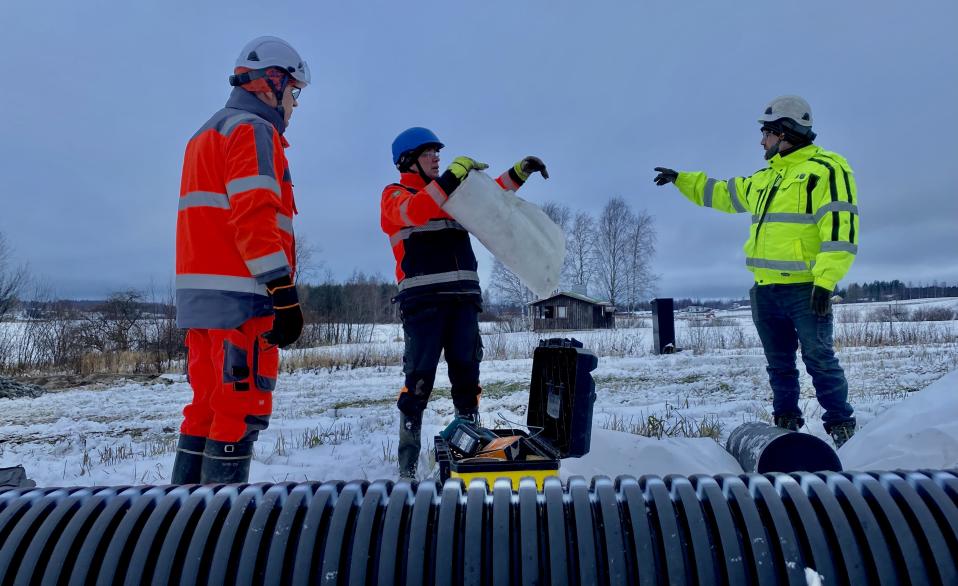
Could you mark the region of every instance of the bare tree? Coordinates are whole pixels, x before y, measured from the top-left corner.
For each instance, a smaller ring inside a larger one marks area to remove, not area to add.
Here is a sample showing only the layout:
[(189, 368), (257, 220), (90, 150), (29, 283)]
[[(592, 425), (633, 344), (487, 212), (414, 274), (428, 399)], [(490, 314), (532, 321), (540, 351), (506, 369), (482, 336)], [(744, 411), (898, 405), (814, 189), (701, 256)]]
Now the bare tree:
[(99, 305), (91, 312), (85, 313), (83, 319), (85, 326), (83, 333), (83, 343), (85, 347), (104, 352), (117, 351), (121, 352), (135, 349), (134, 342), (141, 337), (137, 331), (145, 317), (142, 293), (133, 290), (112, 293), (109, 298)]
[(322, 270), (323, 264), (321, 260), (317, 258), (321, 250), (318, 246), (314, 246), (310, 240), (305, 236), (298, 236), (296, 240), (295, 252), (296, 282), (303, 284), (312, 282)]
[(499, 260), (495, 258), (491, 275), (492, 287), (496, 292), (500, 301), (508, 305), (517, 306), (521, 309), (523, 316), (528, 313), (528, 304), (536, 299), (535, 294), (509, 269)]
[(626, 274), (629, 268), (629, 244), (631, 228), (634, 223), (634, 214), (622, 197), (612, 197), (603, 208), (596, 228), (596, 272), (602, 294), (614, 305), (618, 305), (623, 300), (627, 290)]
[(81, 340), (83, 327), (79, 316), (72, 305), (58, 298), (52, 286), (45, 282), (39, 281), (34, 284), (35, 290), (31, 295), (32, 315), (26, 326), (18, 352), (18, 369), (29, 370), (47, 367), (64, 368), (80, 373), (82, 369), (83, 344)]
[(626, 292), (625, 300), (631, 309), (649, 298), (653, 290), (657, 277), (652, 271), (651, 266), (655, 250), (656, 235), (654, 225), (654, 219), (643, 209), (642, 211), (630, 215), (632, 223), (627, 232), (626, 262), (627, 270), (625, 274)]
[(27, 280), (27, 269), (26, 265), (13, 266), (11, 261), (12, 257), (12, 250), (4, 235), (0, 232), (0, 321), (16, 306), (19, 295)]
[(568, 268), (568, 274), (567, 278), (573, 289), (580, 290), (588, 296), (589, 286), (594, 279), (595, 253), (595, 221), (589, 213), (580, 211), (576, 213), (575, 217), (567, 234), (567, 252), (566, 257)]
[(573, 215), (571, 210), (567, 205), (554, 202), (546, 202), (541, 208), (561, 229), (565, 237), (566, 243), (566, 253), (561, 270), (559, 289), (568, 289), (571, 281), (570, 277), (571, 273), (571, 258), (569, 254), (570, 244), (570, 232), (572, 225), (572, 219)]
[(546, 202), (541, 208), (546, 214), (554, 222), (565, 232), (567, 232), (572, 218), (572, 214), (570, 209), (567, 205), (554, 202)]
[(149, 309), (145, 315), (142, 325), (138, 328), (138, 338), (135, 342), (135, 346), (148, 355), (149, 365), (155, 373), (161, 373), (173, 365), (174, 361), (183, 357), (185, 353), (185, 330), (176, 328), (175, 315), (175, 290), (173, 280), (167, 282), (164, 291), (159, 291), (152, 283), (147, 296)]

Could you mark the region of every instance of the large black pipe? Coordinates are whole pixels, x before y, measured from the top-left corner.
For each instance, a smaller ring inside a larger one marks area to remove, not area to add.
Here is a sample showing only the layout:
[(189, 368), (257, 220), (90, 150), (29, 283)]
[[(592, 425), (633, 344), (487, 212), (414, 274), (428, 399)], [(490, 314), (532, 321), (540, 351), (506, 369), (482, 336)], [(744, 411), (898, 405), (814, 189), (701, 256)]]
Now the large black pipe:
[(466, 487), (456, 478), (445, 483), (341, 482), (212, 486), (0, 489), (0, 584), (475, 584), (806, 584), (806, 571), (821, 574), (824, 584), (958, 584), (958, 478), (955, 471), (894, 472), (642, 477), (547, 480), (541, 493), (531, 480), (523, 480), (515, 493), (506, 481), (489, 488), (480, 481)]
[(746, 473), (755, 472), (760, 473), (779, 472), (786, 473), (804, 471), (816, 472), (821, 471), (842, 471), (842, 465), (839, 457), (833, 448), (823, 440), (810, 434), (788, 430), (762, 422), (746, 422), (732, 431), (726, 443), (726, 449), (739, 463)]

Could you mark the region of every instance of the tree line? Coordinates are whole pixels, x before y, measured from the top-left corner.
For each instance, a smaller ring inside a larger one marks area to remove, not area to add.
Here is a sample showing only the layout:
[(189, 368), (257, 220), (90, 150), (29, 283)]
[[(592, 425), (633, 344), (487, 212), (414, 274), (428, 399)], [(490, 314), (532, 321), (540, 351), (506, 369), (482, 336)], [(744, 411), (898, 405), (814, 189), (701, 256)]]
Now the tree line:
[(947, 284), (934, 281), (930, 284), (914, 284), (910, 281), (906, 283), (896, 279), (891, 281), (882, 281), (878, 280), (868, 283), (851, 283), (847, 286), (837, 288), (836, 293), (847, 303), (901, 300), (946, 297), (958, 297), (958, 284)]
[[(0, 232), (0, 321), (17, 321), (0, 338), (0, 371), (21, 372), (52, 369), (81, 373), (99, 371), (164, 372), (184, 357), (184, 331), (176, 328), (174, 295), (172, 284), (160, 290), (114, 292), (106, 300), (76, 301), (59, 298), (51, 287), (31, 280), (26, 266), (13, 264), (10, 246)], [(611, 198), (597, 217), (553, 202), (543, 208), (563, 229), (567, 238), (567, 253), (559, 289), (578, 292), (611, 302), (621, 310), (647, 309), (657, 278), (650, 268), (655, 251), (655, 222), (646, 212), (633, 210), (622, 198)], [(373, 325), (399, 322), (398, 306), (391, 302), (397, 291), (393, 280), (358, 272), (340, 282), (327, 272), (321, 281), (298, 284), (307, 324), (299, 346), (303, 347), (372, 341)], [(958, 296), (958, 284), (905, 282), (894, 280), (850, 284), (836, 290), (846, 303)], [(494, 263), (491, 286), (486, 288), (486, 319), (499, 319), (522, 312), (535, 297), (499, 262)], [(717, 300), (675, 299), (676, 310), (692, 304), (721, 308), (747, 302), (743, 300)], [(304, 258), (299, 260), (304, 269), (311, 264)]]

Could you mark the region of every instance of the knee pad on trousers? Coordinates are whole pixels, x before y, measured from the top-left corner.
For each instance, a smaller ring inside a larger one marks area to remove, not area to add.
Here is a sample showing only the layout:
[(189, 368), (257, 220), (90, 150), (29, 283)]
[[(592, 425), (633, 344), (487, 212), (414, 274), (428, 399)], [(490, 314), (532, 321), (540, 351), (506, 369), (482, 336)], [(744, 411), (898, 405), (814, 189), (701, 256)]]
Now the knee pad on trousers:
[(426, 407), (431, 393), (432, 387), (426, 382), (425, 378), (417, 378), (414, 386), (410, 389), (408, 386), (403, 388), (397, 400), (397, 406), (402, 413), (409, 417), (415, 417), (421, 420), (422, 414)]

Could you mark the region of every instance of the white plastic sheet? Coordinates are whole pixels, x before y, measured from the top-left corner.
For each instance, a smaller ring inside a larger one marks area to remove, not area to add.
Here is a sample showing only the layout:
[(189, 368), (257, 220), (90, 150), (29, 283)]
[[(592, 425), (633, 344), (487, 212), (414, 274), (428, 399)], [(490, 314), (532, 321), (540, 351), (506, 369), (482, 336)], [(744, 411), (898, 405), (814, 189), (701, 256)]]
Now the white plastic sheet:
[(540, 298), (552, 295), (559, 285), (560, 274), (565, 255), (565, 237), (561, 228), (552, 221), (541, 209), (517, 196), (514, 191), (502, 189), (490, 176), (478, 171), (472, 171), (442, 207), (461, 224)]
[(846, 470), (951, 469), (958, 465), (958, 370), (955, 370), (918, 392), (911, 393), (904, 399), (865, 424), (860, 431), (837, 451)]

